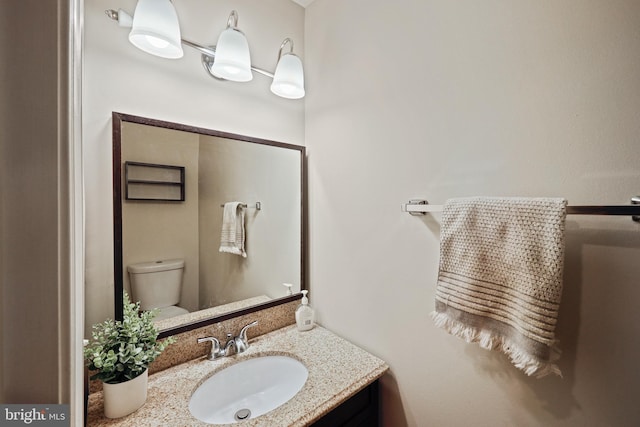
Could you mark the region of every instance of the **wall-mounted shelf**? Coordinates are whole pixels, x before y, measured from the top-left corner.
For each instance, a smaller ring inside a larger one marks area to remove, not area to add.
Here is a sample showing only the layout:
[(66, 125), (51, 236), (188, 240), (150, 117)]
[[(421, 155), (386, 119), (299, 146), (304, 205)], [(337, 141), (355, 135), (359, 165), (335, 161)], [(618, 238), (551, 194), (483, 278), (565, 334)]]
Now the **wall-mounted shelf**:
[(124, 178), (125, 194), (125, 200), (152, 201), (185, 201), (185, 167), (181, 166), (165, 165), (135, 162), (128, 161), (124, 163), (125, 177)]

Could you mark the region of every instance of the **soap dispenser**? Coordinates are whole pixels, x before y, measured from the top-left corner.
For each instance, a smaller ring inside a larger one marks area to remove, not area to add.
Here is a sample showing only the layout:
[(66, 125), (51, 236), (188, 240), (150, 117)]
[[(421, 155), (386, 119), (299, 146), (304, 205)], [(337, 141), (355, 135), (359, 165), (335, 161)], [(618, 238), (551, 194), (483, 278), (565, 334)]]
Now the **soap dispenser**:
[(303, 297), (301, 303), (298, 307), (295, 312), (295, 316), (297, 327), (299, 331), (307, 331), (313, 328), (314, 324), (315, 314), (313, 309), (308, 303), (307, 290), (302, 290)]
[(292, 289), (293, 285), (289, 283), (284, 283), (282, 284), (285, 288), (286, 286), (286, 295), (289, 296), (293, 295)]

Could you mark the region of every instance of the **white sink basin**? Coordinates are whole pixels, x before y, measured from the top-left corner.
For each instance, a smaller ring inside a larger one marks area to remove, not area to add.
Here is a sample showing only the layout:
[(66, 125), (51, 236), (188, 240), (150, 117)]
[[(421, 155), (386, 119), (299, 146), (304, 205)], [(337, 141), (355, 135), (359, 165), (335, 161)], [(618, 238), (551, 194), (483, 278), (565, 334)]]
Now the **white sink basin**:
[(302, 363), (293, 358), (285, 356), (264, 356), (247, 359), (232, 365), (216, 373), (199, 386), (193, 394), (189, 403), (189, 409), (192, 415), (201, 421), (212, 424), (228, 424), (260, 416), (280, 406), (296, 395), (306, 382), (308, 375), (308, 370)]

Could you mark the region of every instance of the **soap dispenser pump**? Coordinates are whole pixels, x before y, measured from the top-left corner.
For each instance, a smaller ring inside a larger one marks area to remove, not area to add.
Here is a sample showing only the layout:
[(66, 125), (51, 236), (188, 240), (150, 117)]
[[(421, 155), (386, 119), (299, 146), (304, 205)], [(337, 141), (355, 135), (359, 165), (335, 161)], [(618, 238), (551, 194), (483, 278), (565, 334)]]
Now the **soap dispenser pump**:
[(289, 296), (293, 295), (292, 289), (293, 285), (289, 283), (285, 283), (281, 284), (286, 288), (286, 295)]
[(295, 312), (295, 316), (297, 327), (299, 331), (307, 331), (313, 328), (314, 324), (315, 314), (313, 309), (308, 303), (307, 290), (302, 290), (303, 297), (302, 298), (301, 303), (298, 307)]

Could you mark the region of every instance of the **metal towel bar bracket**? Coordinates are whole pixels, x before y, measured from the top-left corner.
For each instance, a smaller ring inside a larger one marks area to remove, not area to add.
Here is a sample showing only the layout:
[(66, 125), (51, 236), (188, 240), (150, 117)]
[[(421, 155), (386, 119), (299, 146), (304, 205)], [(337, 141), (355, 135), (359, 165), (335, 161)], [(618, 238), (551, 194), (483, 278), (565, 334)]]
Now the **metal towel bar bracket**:
[[(245, 209), (255, 208), (257, 210), (261, 210), (261, 202), (256, 202), (256, 204), (254, 205), (248, 205), (243, 203), (239, 206)], [(221, 204), (220, 207), (224, 207), (224, 204)]]
[[(631, 205), (604, 205), (582, 206), (567, 206), (567, 214), (592, 215), (608, 215), (631, 216), (633, 221), (640, 222), (640, 196), (631, 197)], [(421, 199), (411, 199), (408, 203), (401, 205), (402, 212), (407, 212), (415, 216), (421, 216), (433, 212), (441, 212), (444, 205), (430, 205), (427, 200)]]

